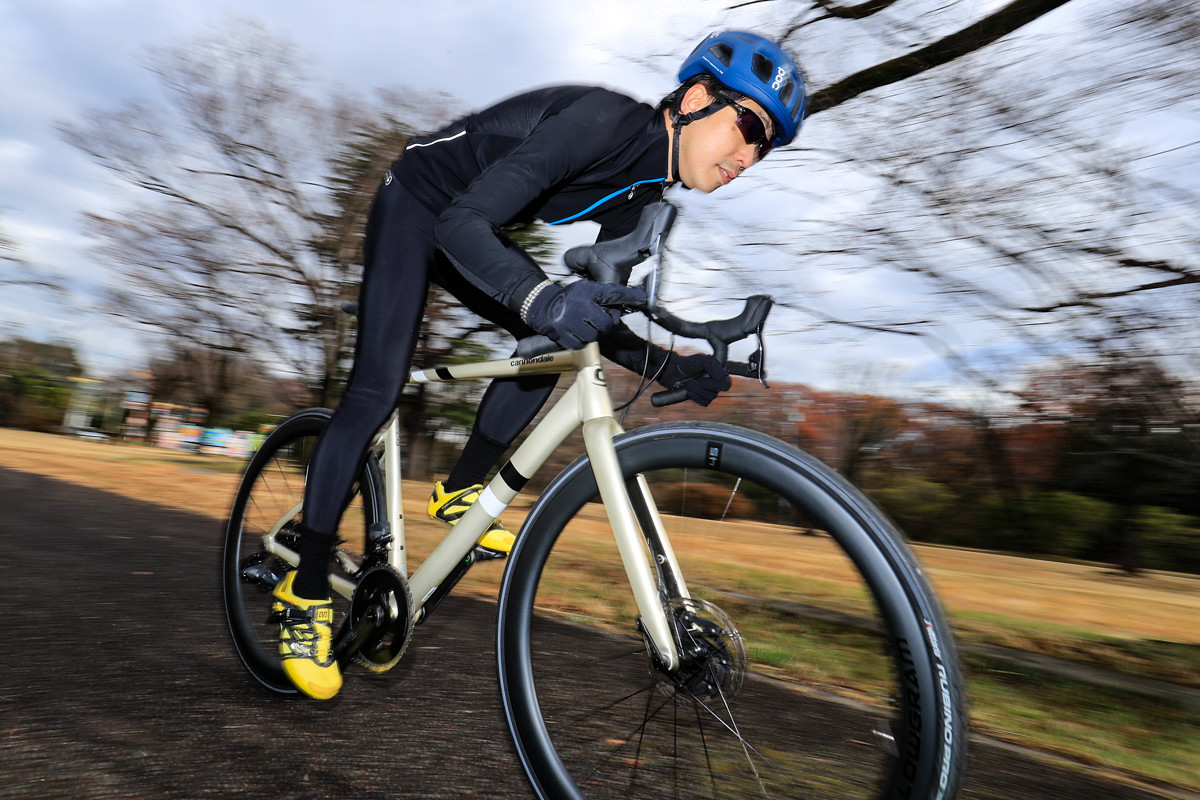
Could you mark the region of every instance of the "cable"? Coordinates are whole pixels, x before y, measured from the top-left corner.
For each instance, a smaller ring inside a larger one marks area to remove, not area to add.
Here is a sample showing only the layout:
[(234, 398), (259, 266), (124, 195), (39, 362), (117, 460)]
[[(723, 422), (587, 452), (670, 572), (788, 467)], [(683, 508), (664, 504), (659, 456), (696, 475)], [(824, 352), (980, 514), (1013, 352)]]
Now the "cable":
[(651, 337), (653, 322), (648, 318), (646, 340), (646, 354), (642, 374), (639, 380), (639, 385), (629, 400), (613, 409), (622, 412), (618, 423), (623, 427), (630, 407), (636, 402), (649, 386), (661, 376), (664, 371), (669, 360), (673, 353), (675, 334), (671, 334), (669, 345), (666, 349), (664, 358), (652, 377), (647, 375), (652, 345)]

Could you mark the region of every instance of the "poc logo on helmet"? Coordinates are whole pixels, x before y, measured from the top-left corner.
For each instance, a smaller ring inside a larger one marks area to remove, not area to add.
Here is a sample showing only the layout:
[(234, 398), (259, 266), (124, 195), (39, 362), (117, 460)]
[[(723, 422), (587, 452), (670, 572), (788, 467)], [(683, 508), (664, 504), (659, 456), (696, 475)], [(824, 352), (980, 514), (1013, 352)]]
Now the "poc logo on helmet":
[(771, 86), (773, 90), (778, 91), (784, 83), (786, 76), (786, 72), (783, 67), (779, 67), (774, 80)]

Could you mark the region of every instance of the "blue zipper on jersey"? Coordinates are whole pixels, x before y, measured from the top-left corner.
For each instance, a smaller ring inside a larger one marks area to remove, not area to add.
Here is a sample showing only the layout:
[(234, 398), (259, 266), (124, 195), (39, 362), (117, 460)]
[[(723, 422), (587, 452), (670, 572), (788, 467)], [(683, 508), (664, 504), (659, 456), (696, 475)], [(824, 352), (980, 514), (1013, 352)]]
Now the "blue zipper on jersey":
[(665, 183), (665, 178), (638, 181), (624, 188), (611, 193), (597, 201), (588, 207), (577, 213), (553, 222), (547, 222), (548, 225), (557, 225), (572, 221), (587, 214), (612, 199), (626, 192), (630, 192), (640, 185), (648, 184)]

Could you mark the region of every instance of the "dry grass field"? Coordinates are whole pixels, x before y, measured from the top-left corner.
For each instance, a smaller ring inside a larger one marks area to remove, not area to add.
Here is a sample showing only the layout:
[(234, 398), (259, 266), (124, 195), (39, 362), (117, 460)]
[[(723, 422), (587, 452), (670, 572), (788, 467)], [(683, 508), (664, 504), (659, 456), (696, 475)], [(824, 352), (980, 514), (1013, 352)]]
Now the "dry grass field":
[[(915, 550), (952, 615), (971, 628), (997, 616), (1020, 619), (1049, 632), (1086, 632), (1107, 637), (1200, 644), (1200, 578), (1164, 573), (1152, 573), (1132, 578), (1098, 565), (1050, 562), (1005, 555), (918, 545)], [(99, 442), (0, 428), (0, 465), (45, 475), (134, 498), (222, 519), (231, 503), (242, 462), (222, 457), (173, 452), (131, 443)], [(806, 550), (800, 560), (817, 568), (833, 558), (831, 543), (821, 537), (800, 537), (794, 546)], [(419, 483), (406, 493), (406, 516), (420, 520), (429, 487)], [(521, 519), (519, 507), (504, 517), (514, 529)]]

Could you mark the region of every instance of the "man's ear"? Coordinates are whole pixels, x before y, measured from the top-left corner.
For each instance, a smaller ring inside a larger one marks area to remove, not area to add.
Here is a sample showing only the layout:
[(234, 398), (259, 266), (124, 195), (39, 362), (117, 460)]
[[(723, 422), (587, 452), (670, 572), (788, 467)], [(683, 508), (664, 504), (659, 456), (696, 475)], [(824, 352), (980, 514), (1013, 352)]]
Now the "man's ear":
[(681, 112), (685, 114), (699, 110), (708, 106), (713, 102), (713, 98), (709, 93), (706, 87), (701, 83), (695, 83), (685, 93), (680, 105)]

